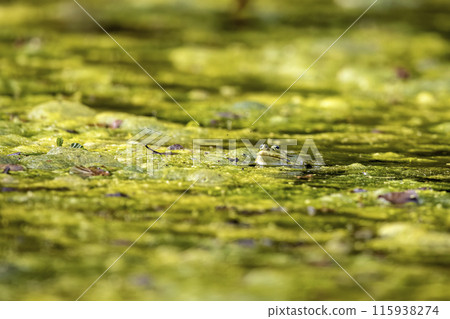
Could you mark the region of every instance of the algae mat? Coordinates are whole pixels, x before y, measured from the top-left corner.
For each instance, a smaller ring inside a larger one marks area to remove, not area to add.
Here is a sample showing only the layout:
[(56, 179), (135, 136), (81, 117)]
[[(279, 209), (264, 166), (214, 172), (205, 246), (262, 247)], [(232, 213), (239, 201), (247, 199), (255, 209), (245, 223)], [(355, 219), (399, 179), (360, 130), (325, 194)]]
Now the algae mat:
[[(249, 1), (246, 7), (239, 9), (236, 1), (102, 1), (79, 1), (156, 80), (191, 114), (191, 119), (72, 1), (45, 0), (36, 5), (34, 1), (2, 1), (0, 5), (0, 156), (1, 218), (0, 298), (4, 300), (76, 300), (149, 226), (153, 225), (81, 299), (88, 300), (369, 300), (369, 296), (318, 246), (318, 242), (376, 300), (448, 300), (450, 296), (450, 173), (450, 118), (449, 3), (441, 0), (379, 1), (347, 34), (253, 125), (260, 114), (359, 16), (371, 1)], [(214, 139), (235, 140), (239, 159), (247, 155), (243, 139), (276, 144), (284, 138), (298, 141), (289, 150), (299, 153), (305, 140), (312, 139), (323, 157), (325, 166), (279, 167), (240, 165), (226, 154), (214, 154), (211, 148), (202, 147), (203, 160), (195, 166), (193, 139)], [(158, 148), (152, 174), (127, 162), (128, 141), (145, 128), (171, 137), (169, 143)], [(316, 244), (286, 213), (290, 214), (317, 242)]]

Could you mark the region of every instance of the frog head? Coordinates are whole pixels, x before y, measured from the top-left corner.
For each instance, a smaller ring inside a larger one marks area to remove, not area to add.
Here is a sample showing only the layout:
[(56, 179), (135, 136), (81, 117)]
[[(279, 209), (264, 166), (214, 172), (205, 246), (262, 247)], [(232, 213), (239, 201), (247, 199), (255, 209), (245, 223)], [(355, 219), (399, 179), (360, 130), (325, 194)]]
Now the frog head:
[(270, 151), (271, 148), (266, 144), (262, 144), (259, 148), (260, 151)]

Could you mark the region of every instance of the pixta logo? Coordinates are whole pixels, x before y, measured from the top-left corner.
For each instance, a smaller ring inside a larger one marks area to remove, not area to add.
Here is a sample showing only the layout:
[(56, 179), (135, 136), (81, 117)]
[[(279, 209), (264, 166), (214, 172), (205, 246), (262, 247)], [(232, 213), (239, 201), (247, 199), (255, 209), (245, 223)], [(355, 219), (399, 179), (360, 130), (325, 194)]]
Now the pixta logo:
[[(204, 162), (212, 162), (207, 159), (213, 155), (218, 159), (216, 164), (227, 164), (247, 166), (255, 165), (266, 166), (288, 166), (293, 167), (316, 166), (321, 166), (325, 165), (323, 158), (313, 140), (314, 139), (306, 139), (299, 153), (289, 150), (289, 146), (293, 147), (297, 145), (297, 140), (293, 139), (260, 139), (254, 144), (248, 139), (242, 139), (238, 142), (244, 147), (237, 147), (238, 143), (236, 139), (193, 139), (193, 166), (198, 165)], [(209, 147), (209, 151), (204, 151), (205, 147)], [(227, 160), (219, 160), (222, 158)]]
[(171, 137), (163, 133), (146, 128), (144, 129), (127, 141), (126, 160), (127, 166), (137, 169), (138, 171), (145, 172), (150, 176), (154, 174), (155, 166), (160, 165), (165, 159), (164, 154), (156, 150), (171, 140)]
[(140, 172), (144, 172), (151, 176), (164, 165), (169, 167), (175, 163), (170, 155), (187, 156), (191, 157), (193, 166), (205, 165), (209, 166), (224, 165), (247, 166), (283, 166), (295, 168), (316, 167), (325, 165), (323, 158), (317, 147), (312, 139), (306, 139), (299, 152), (297, 139), (260, 139), (255, 142), (245, 138), (239, 139), (192, 139), (192, 149), (187, 148), (182, 155), (175, 150), (183, 149), (182, 145), (176, 144), (167, 147), (166, 144), (173, 138), (165, 133), (146, 128), (127, 141), (126, 154), (125, 158), (127, 166)]

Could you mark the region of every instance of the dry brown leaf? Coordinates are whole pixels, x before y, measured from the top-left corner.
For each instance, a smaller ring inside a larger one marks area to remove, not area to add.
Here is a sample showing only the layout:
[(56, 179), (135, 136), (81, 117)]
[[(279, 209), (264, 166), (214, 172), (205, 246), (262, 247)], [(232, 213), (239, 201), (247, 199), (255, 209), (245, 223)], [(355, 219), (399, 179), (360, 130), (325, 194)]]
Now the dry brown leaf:
[(393, 204), (400, 205), (410, 202), (413, 202), (418, 203), (418, 197), (417, 193), (413, 190), (406, 190), (408, 191), (398, 192), (394, 192), (383, 194), (378, 196), (378, 198), (382, 198), (388, 201)]

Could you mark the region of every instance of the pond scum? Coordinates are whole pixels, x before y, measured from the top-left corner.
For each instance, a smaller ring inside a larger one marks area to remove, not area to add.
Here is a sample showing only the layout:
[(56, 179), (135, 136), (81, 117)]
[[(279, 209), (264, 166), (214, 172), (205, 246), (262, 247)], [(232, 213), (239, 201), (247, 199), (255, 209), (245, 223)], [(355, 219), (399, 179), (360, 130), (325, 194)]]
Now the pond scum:
[[(288, 211), (376, 300), (448, 300), (450, 296), (450, 173), (450, 120), (449, 3), (442, 0), (381, 1), (254, 125), (250, 125), (370, 3), (345, 0), (255, 1), (236, 14), (233, 1), (80, 1), (200, 124), (199, 126), (153, 83), (71, 0), (41, 0), (38, 5), (31, 1), (3, 1), (0, 5), (0, 177), (0, 300), (74, 300), (197, 179), (195, 185), (83, 296), (82, 300), (364, 300), (370, 299), (282, 210)], [(291, 148), (298, 153), (305, 139), (313, 139), (327, 165), (303, 168), (219, 165), (214, 158), (192, 166), (192, 140), (198, 138), (248, 140), (291, 138), (299, 142)], [(156, 150), (164, 154), (172, 143), (177, 154), (168, 158), (150, 174), (123, 162), (128, 140), (146, 127), (172, 137), (170, 143)], [(281, 204), (281, 209), (255, 182)]]

